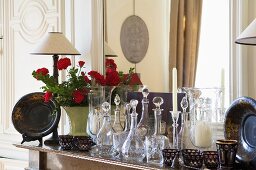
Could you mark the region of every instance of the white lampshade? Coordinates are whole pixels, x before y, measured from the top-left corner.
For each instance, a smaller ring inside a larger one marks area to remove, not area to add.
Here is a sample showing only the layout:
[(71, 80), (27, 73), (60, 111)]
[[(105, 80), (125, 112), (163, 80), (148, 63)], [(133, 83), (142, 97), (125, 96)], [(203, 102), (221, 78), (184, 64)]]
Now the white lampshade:
[(250, 24), (239, 36), (236, 40), (235, 43), (239, 44), (250, 45), (256, 45), (256, 19), (254, 19), (254, 21), (250, 23)]
[(116, 54), (105, 41), (104, 44), (104, 53), (105, 57), (118, 57)]
[(80, 55), (80, 54), (77, 49), (75, 49), (68, 39), (61, 33), (59, 32), (49, 32), (42, 40), (37, 47), (31, 54), (42, 55)]

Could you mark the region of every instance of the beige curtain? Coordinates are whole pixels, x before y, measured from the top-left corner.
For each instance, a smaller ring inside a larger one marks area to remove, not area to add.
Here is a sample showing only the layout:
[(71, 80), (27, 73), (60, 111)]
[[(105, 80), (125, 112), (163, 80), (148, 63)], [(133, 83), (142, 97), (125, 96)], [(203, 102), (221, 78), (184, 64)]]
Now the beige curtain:
[(178, 75), (177, 74), (178, 87), (193, 87), (195, 82), (195, 78), (197, 62), (198, 50), (199, 42), (200, 28), (202, 8), (202, 0), (171, 0), (171, 4), (170, 27), (170, 47), (169, 54), (170, 78), (169, 82), (170, 86), (170, 91), (172, 91), (172, 68), (176, 66)]

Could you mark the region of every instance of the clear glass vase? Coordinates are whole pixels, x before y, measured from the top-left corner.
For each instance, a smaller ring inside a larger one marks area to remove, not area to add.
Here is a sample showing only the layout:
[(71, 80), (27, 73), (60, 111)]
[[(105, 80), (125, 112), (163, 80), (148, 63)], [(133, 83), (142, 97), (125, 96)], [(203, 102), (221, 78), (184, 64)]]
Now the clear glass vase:
[(91, 89), (89, 93), (88, 92), (89, 110), (89, 114), (87, 124), (87, 132), (90, 136), (95, 142), (96, 136), (102, 124), (103, 118), (102, 110), (101, 106), (103, 102), (104, 98), (104, 87), (102, 86), (93, 86), (95, 87), (91, 87)]
[(124, 143), (122, 147), (122, 155), (124, 160), (126, 160), (136, 162), (142, 162), (145, 156), (144, 147), (144, 143), (136, 133), (137, 123), (137, 118), (136, 107), (138, 103), (138, 101), (136, 100), (131, 100), (130, 103), (133, 110), (131, 114), (131, 125), (129, 133), (127, 138)]

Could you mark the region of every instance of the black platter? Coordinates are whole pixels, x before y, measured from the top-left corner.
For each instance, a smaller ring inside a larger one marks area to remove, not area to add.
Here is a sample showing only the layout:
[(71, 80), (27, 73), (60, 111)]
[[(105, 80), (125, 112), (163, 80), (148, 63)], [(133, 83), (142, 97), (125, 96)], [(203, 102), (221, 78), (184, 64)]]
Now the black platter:
[(35, 93), (30, 93), (22, 97), (15, 105), (12, 112), (12, 121), (15, 128), (18, 132), (22, 134), (23, 139), (22, 143), (31, 141), (35, 140), (39, 140), (41, 146), (42, 142), (42, 137), (46, 136), (52, 132), (58, 125), (60, 118), (60, 109), (57, 104), (54, 100), (50, 100), (49, 102), (44, 102), (44, 98), (43, 97), (45, 93), (41, 92), (33, 92)]
[(238, 141), (238, 149), (236, 157), (237, 157), (237, 160), (249, 169), (256, 169), (256, 102), (254, 99), (247, 97), (240, 97), (234, 101), (228, 109), (225, 114), (224, 129), (224, 134), (226, 139), (234, 139)]

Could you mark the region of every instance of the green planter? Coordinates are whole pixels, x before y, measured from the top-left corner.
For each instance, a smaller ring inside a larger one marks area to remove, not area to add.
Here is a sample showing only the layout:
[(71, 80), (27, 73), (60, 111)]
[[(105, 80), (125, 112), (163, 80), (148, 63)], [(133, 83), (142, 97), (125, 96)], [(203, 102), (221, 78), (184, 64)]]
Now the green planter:
[(80, 107), (74, 106), (76, 107), (64, 107), (65, 110), (69, 118), (70, 122), (70, 131), (69, 135), (76, 136), (88, 136), (88, 135), (86, 131), (87, 122), (89, 111), (89, 107)]

